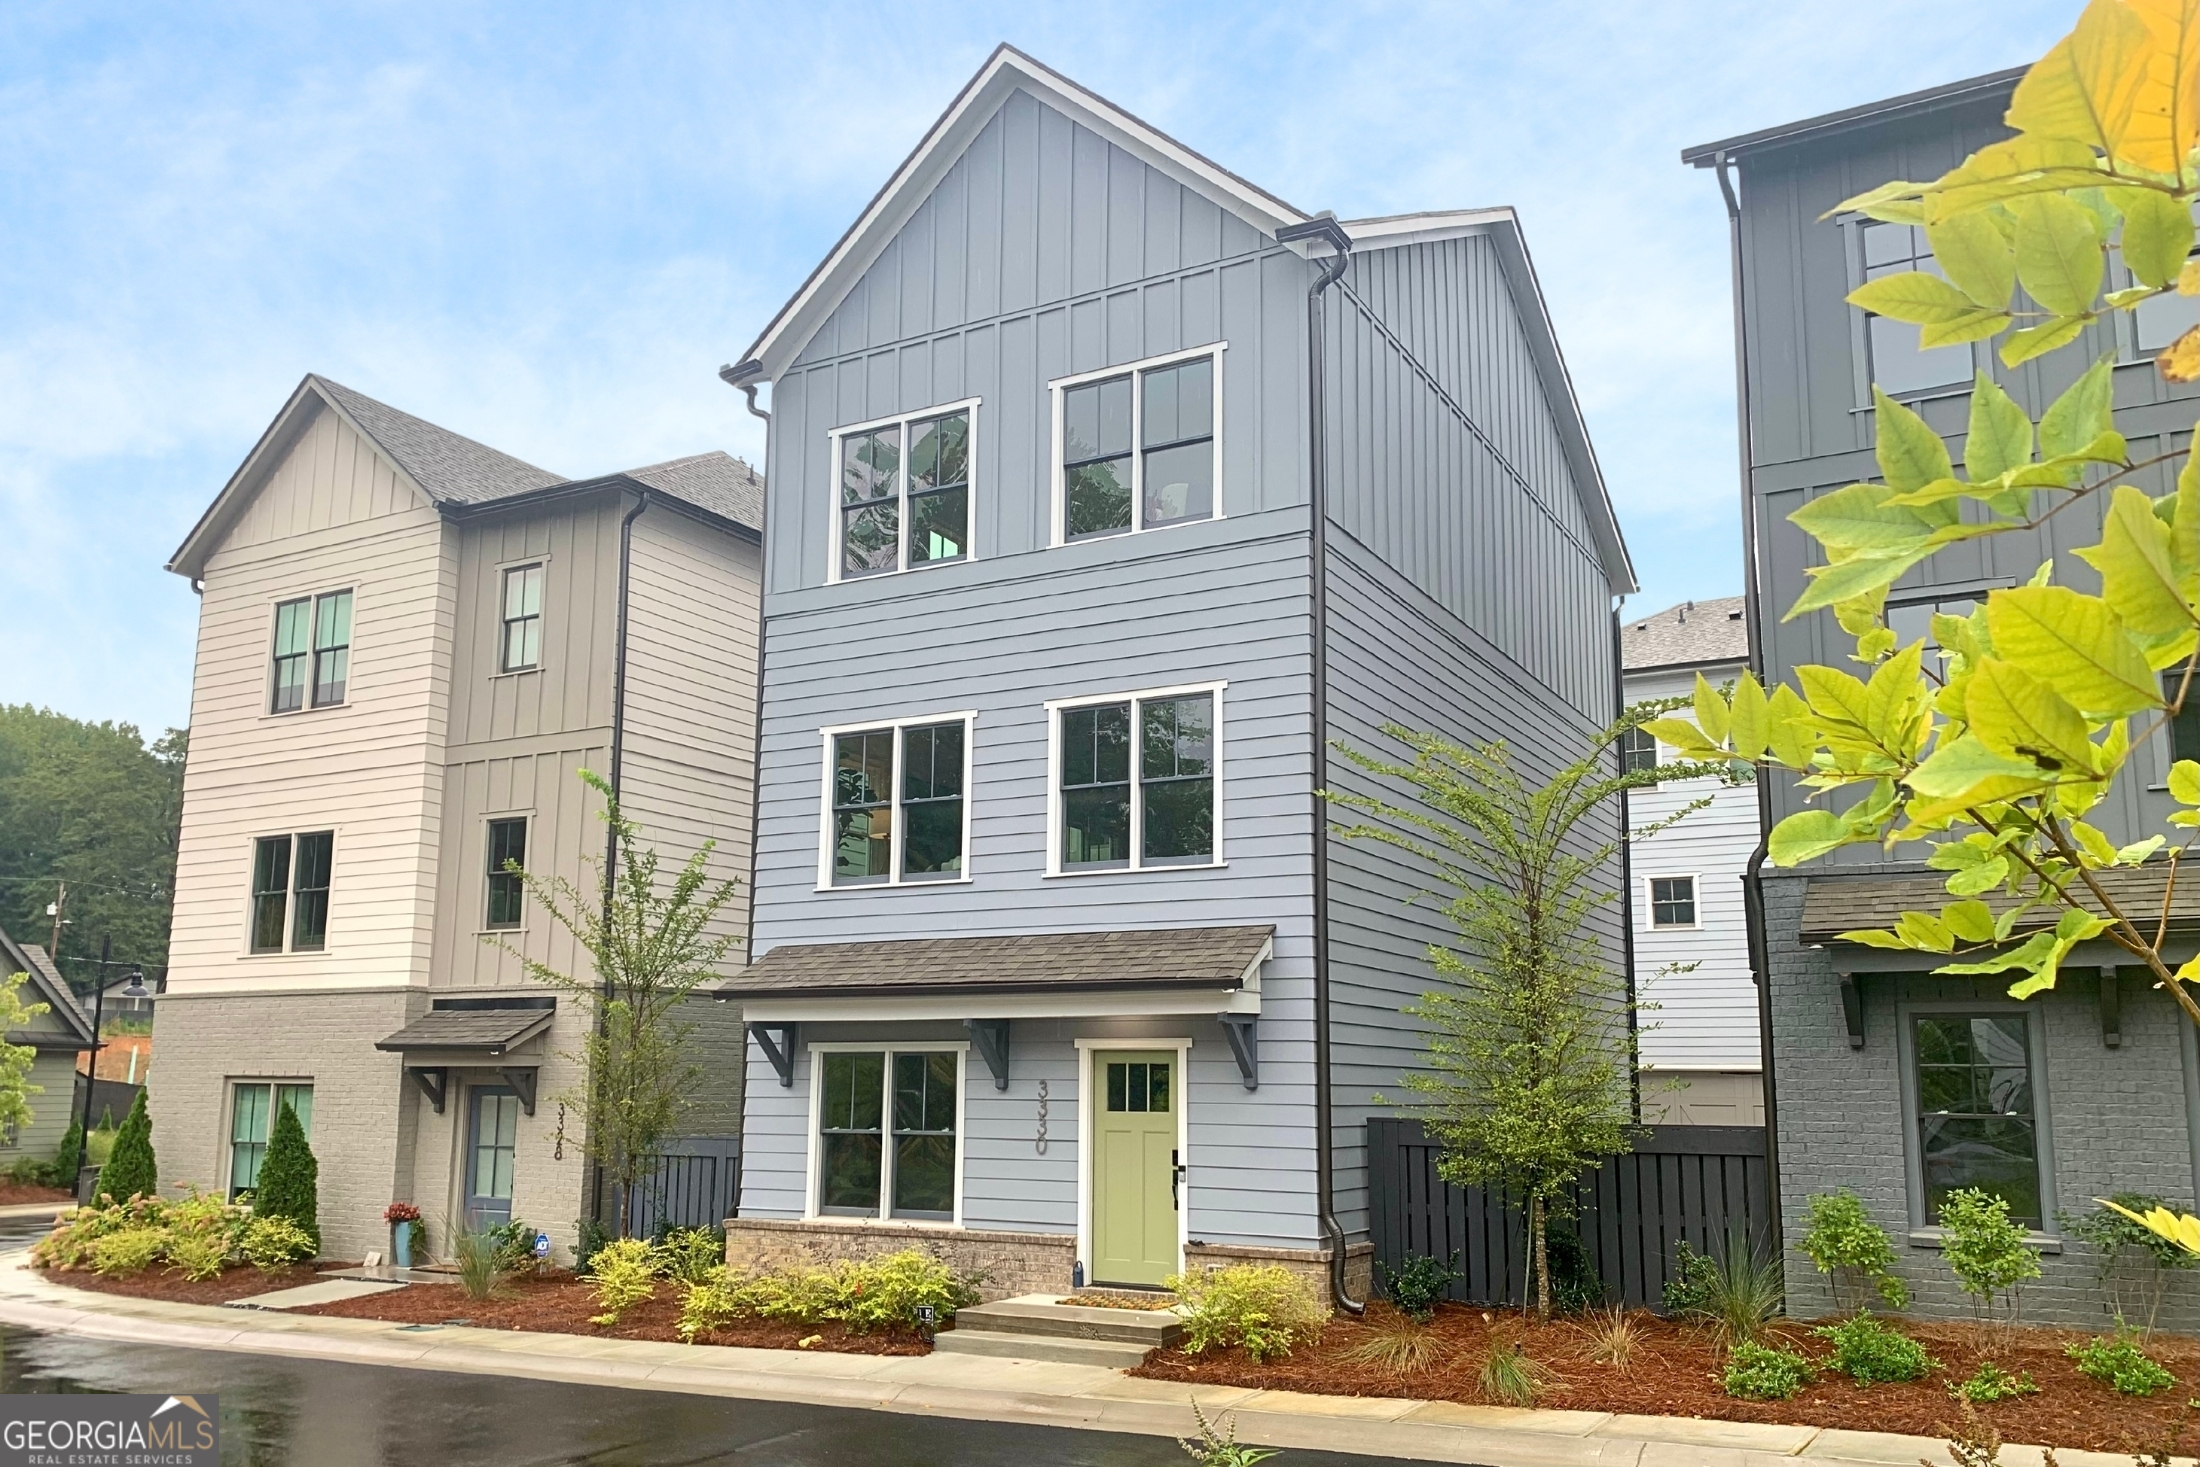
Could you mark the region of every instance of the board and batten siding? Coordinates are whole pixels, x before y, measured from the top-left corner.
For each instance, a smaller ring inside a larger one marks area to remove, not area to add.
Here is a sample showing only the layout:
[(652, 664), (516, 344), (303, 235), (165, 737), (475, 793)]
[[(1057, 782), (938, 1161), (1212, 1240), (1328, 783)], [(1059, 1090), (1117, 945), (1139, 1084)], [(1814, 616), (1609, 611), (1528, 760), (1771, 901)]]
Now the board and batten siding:
[[(1629, 794), (1629, 822), (1638, 829), (1668, 817), (1701, 798), (1711, 802), (1658, 834), (1636, 842), (1632, 851), (1634, 946), (1640, 1013), (1640, 1057), (1644, 1068), (1671, 1071), (1757, 1071), (1761, 1064), (1758, 996), (1750, 970), (1742, 878), (1758, 840), (1757, 799), (1754, 784), (1729, 784), (1713, 777), (1661, 783)], [(1649, 884), (1655, 876), (1694, 876), (1697, 924), (1692, 930), (1654, 927)], [(1691, 694), (1696, 668), (1629, 674), (1625, 686), (1629, 703)], [(1702, 669), (1714, 686), (1730, 683), (1742, 669), (1736, 664)], [(1665, 716), (1694, 720), (1685, 708)], [(1690, 971), (1663, 971), (1691, 963)], [(1660, 759), (1677, 757), (1668, 748)]]
[[(443, 808), (442, 757), (449, 707), (448, 665), (439, 650), (450, 634), (457, 573), (451, 542), (440, 517), (325, 406), (304, 425), (241, 519), (241, 528), (208, 561), (203, 583), (169, 969), (170, 989), (271, 992), (294, 989), (401, 986), (426, 982)], [(255, 836), (316, 830), (336, 831), (327, 949), (309, 954), (248, 955), (247, 918)], [(352, 645), (345, 704), (277, 716), (268, 713), (274, 607), (280, 600), (343, 588), (353, 590)]]
[(1222, 341), (1223, 449), (1219, 502), (1228, 517), (1304, 502), (1304, 298), (1310, 266), (1238, 220), (1021, 91), (1014, 92), (773, 389), (768, 528), (773, 593), (825, 583), (837, 483), (827, 435), (836, 427), (978, 398), (971, 539), (978, 562), (1047, 548), (1051, 537), (1053, 455), (1051, 380)]
[[(1410, 764), (1410, 751), (1381, 731), (1390, 722), (1466, 745), (1504, 740), (1522, 772), (1531, 777), (1569, 763), (1609, 717), (1611, 678), (1601, 705), (1578, 709), (1510, 664), (1505, 654), (1352, 537), (1331, 533), (1329, 727), (1332, 740), (1379, 758)], [(1457, 945), (1457, 931), (1443, 915), (1444, 892), (1427, 863), (1399, 848), (1372, 840), (1348, 840), (1331, 835), (1329, 881), (1337, 1211), (1348, 1233), (1365, 1233), (1366, 1217), (1365, 1119), (1412, 1109), (1375, 1101), (1409, 1102), (1401, 1077), (1425, 1066), (1425, 1028), (1403, 1011), (1438, 984), (1428, 949)], [(1409, 787), (1374, 775), (1332, 751), (1326, 777), (1331, 788), (1413, 806)], [(1610, 902), (1592, 912), (1591, 921), (1616, 973), (1622, 961), (1619, 908)], [(1388, 823), (1333, 804), (1332, 821)], [(1617, 809), (1583, 842), (1617, 835)], [(1600, 646), (1609, 670), (1609, 630)], [(1595, 646), (1578, 650), (1585, 659), (1599, 655)], [(1616, 859), (1607, 878), (1618, 885)]]

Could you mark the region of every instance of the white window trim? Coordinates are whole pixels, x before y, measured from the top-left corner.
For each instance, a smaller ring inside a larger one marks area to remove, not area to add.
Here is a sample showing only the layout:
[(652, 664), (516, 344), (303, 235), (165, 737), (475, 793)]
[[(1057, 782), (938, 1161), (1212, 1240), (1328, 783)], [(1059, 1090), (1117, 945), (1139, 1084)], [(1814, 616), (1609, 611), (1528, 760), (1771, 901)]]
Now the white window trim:
[[(910, 572), (908, 496), (908, 423), (966, 412), (970, 423), (967, 443), (966, 552), (958, 561), (928, 562), (924, 568), (977, 561), (975, 531), (979, 490), (979, 410), (983, 399), (974, 397), (829, 429), (829, 507), (827, 584), (874, 580)], [(841, 475), (841, 444), (845, 437), (897, 425), (902, 427), (902, 443), (896, 473), (898, 516), (897, 564), (893, 570), (848, 577), (843, 575), (843, 513)]]
[[(1043, 705), (1048, 721), (1048, 797), (1046, 877), (1078, 877), (1218, 869), (1227, 865), (1224, 843), (1225, 798), (1223, 768), (1225, 745), (1224, 694), (1228, 681), (1218, 681), (1050, 700)], [(1064, 867), (1060, 856), (1063, 827), (1061, 720), (1065, 710), (1132, 701), (1134, 730), (1138, 723), (1138, 703), (1201, 693), (1212, 694), (1214, 710), (1213, 759), (1213, 858), (1205, 862), (1172, 862), (1147, 866), (1143, 861), (1143, 809), (1139, 748), (1131, 751), (1132, 794), (1129, 865), (1122, 866)]]
[(270, 1086), (270, 1109), (269, 1124), (271, 1137), (274, 1120), (273, 1109), (275, 1087), (300, 1086), (311, 1089), (316, 1085), (315, 1076), (273, 1076), (247, 1075), (226, 1077), (227, 1096), (221, 1117), (229, 1123), (223, 1128), (220, 1145), (222, 1152), (220, 1190), (223, 1197), (228, 1196), (232, 1186), (235, 1158), (235, 1108), (238, 1089), (247, 1086)]
[[(315, 959), (327, 957), (334, 949), (334, 870), (342, 844), (341, 825), (308, 826), (257, 831), (245, 837), (245, 870), (244, 921), (239, 956), (257, 962), (296, 958)], [(329, 932), (322, 948), (301, 952), (291, 947), (294, 918), (296, 838), (304, 834), (318, 834), (325, 831), (331, 835)], [(258, 842), (282, 836), (291, 837), (292, 885), (286, 890), (284, 946), (278, 951), (255, 951), (252, 947), (252, 926), (254, 918), (254, 893), (252, 886), (255, 875)]]
[(1140, 1038), (1124, 1036), (1099, 1038), (1077, 1037), (1072, 1040), (1078, 1056), (1076, 1095), (1078, 1122), (1077, 1224), (1076, 1260), (1083, 1265), (1088, 1282), (1092, 1279), (1093, 1127), (1095, 1100), (1092, 1076), (1097, 1055), (1111, 1051), (1174, 1051), (1177, 1057), (1178, 1095), (1177, 1118), (1178, 1164), (1184, 1168), (1179, 1194), (1178, 1270), (1183, 1269), (1192, 1207), (1192, 1175), (1189, 1141), (1190, 1082), (1189, 1054), (1193, 1041), (1187, 1037)]
[[(1652, 932), (1698, 931), (1703, 929), (1702, 914), (1702, 886), (1700, 873), (1691, 871), (1646, 873), (1643, 877), (1644, 911), (1648, 919), (1647, 929)], [(1655, 900), (1655, 881), (1689, 880), (1691, 907), (1697, 920), (1683, 924), (1662, 924), (1656, 921)]]
[[(345, 697), (333, 703), (317, 704), (312, 701), (312, 688), (314, 627), (320, 597), (348, 592), (352, 595), (351, 638), (346, 644), (347, 652), (356, 652), (360, 599), (356, 582), (300, 593), (286, 591), (268, 593), (264, 599), (267, 619), (261, 696), (258, 716), (262, 720), (288, 720), (307, 714), (351, 707), (356, 657), (350, 658), (347, 667)], [(273, 648), (280, 606), (300, 600), (306, 600), (312, 609), (308, 620), (307, 677), (305, 699), (298, 708), (277, 712), (272, 707), (275, 677)]]
[[(971, 841), (976, 710), (958, 711), (847, 723), (820, 728), (821, 754), (821, 795), (817, 891), (837, 892), (950, 886), (972, 882)], [(962, 873), (956, 877), (906, 879), (902, 870), (902, 832), (899, 812), (901, 807), (903, 728), (957, 722), (964, 724), (963, 814)], [(893, 808), (896, 818), (891, 854), (891, 872), (887, 880), (836, 884), (833, 879), (833, 812), (834, 740), (838, 735), (885, 730), (893, 732)]]
[[(891, 1224), (896, 1226), (959, 1230), (964, 1227), (964, 1183), (968, 1136), (966, 1122), (969, 1041), (811, 1042), (806, 1047), (809, 1061), (804, 1219), (853, 1224)], [(957, 1058), (956, 1078), (955, 1149), (952, 1220), (896, 1217), (891, 1212), (893, 1176), (892, 1139), (892, 1059), (898, 1053), (938, 1053), (953, 1052)], [(871, 1051), (886, 1055), (882, 1117), (882, 1144), (879, 1211), (875, 1218), (822, 1213), (819, 1199), (821, 1179), (821, 1054)]]
[[(1088, 383), (1128, 376), (1133, 378), (1131, 401), (1132, 524), (1123, 534), (1148, 533), (1143, 523), (1143, 489), (1142, 398), (1138, 380), (1143, 373), (1203, 357), (1214, 358), (1212, 428), (1214, 503), (1211, 520), (1225, 519), (1223, 484), (1223, 370), (1228, 341), (1218, 341), (1201, 346), (1050, 380), (1047, 384), (1050, 396), (1051, 436), (1050, 468), (1051, 496), (1049, 545), (1056, 548), (1070, 542), (1066, 533), (1066, 489), (1063, 462), (1065, 447), (1065, 391)], [(1156, 528), (1166, 530), (1201, 521), (1182, 521)], [(1116, 538), (1098, 535), (1085, 538), (1092, 540)]]

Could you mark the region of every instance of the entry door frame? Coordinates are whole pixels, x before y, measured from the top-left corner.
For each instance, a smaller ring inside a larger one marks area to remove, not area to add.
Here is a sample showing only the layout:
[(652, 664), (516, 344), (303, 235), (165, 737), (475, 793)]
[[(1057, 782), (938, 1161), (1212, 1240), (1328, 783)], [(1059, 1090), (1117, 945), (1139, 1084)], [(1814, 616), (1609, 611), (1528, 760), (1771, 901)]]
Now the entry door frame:
[(1179, 1191), (1177, 1212), (1179, 1225), (1177, 1272), (1183, 1270), (1192, 1195), (1189, 1138), (1190, 1095), (1189, 1054), (1193, 1041), (1187, 1037), (1106, 1036), (1074, 1038), (1078, 1059), (1077, 1090), (1078, 1111), (1077, 1234), (1077, 1260), (1085, 1266), (1088, 1281), (1091, 1277), (1095, 1107), (1100, 1101), (1093, 1079), (1098, 1054), (1111, 1051), (1151, 1052), (1174, 1051), (1177, 1070), (1177, 1151), (1179, 1164), (1186, 1169)]
[[(517, 1104), (518, 1092), (508, 1084), (500, 1082), (470, 1083), (467, 1087), (461, 1122), (460, 1215), (471, 1229), (478, 1220), (474, 1215), (478, 1127), (481, 1100), (492, 1097), (511, 1097)], [(515, 1124), (514, 1163), (515, 1198), (502, 1199), (507, 1205), (504, 1221), (511, 1222), (516, 1194), (517, 1154), (518, 1148)]]

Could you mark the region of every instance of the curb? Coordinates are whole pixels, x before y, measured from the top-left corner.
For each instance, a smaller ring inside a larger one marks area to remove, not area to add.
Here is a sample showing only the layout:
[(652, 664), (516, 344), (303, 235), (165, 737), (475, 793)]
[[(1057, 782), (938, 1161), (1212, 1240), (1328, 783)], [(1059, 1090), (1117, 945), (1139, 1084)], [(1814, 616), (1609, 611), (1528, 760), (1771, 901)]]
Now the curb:
[[(75, 1337), (460, 1373), (509, 1375), (520, 1359), (534, 1378), (577, 1384), (769, 1400), (1169, 1437), (1194, 1434), (1193, 1400), (1214, 1420), (1232, 1417), (1240, 1440), (1259, 1445), (1491, 1467), (1767, 1467), (1779, 1459), (1832, 1467), (1909, 1467), (1921, 1460), (1950, 1464), (1942, 1442), (1928, 1438), (1805, 1427), (1308, 1394), (1143, 1380), (1099, 1367), (967, 1356), (882, 1357), (614, 1340), (452, 1326), (407, 1333), (385, 1322), (237, 1310), (96, 1293), (51, 1282), (27, 1267), (27, 1252), (0, 1255), (0, 1322)], [(2058, 1450), (2062, 1467), (2129, 1467), (2129, 1455)], [(2005, 1447), (2007, 1467), (2040, 1467), (2040, 1448)]]

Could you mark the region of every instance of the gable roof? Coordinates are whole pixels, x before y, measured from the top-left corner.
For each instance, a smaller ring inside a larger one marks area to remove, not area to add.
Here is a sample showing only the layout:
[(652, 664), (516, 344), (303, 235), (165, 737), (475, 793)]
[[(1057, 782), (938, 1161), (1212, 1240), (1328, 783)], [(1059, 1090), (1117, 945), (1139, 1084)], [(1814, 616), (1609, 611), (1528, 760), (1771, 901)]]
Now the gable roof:
[(1730, 158), (1778, 146), (1814, 140), (1968, 102), (2007, 97), (2030, 68), (2019, 66), (1876, 101), (1682, 150), (1681, 162), (1700, 168), (1714, 167), (1722, 155)]
[(1623, 670), (1630, 671), (1746, 662), (1749, 653), (1743, 596), (1683, 602), (1645, 617), (1630, 618), (1623, 624), (1621, 654)]
[(693, 509), (753, 532), (762, 524), (762, 481), (747, 463), (717, 451), (593, 479), (571, 480), (383, 403), (319, 375), (308, 373), (174, 554), (166, 569), (196, 579), (221, 538), (317, 409), (330, 410), (355, 430), (401, 478), (444, 514), (459, 514), (512, 505), (556, 492), (621, 486), (622, 481), (657, 491)]
[(29, 974), (28, 986), (35, 991), (30, 998), (47, 1004), (52, 1016), (79, 1041), (88, 1047), (94, 1042), (91, 1022), (77, 1002), (72, 992), (48, 954), (39, 945), (17, 942), (4, 929), (0, 929), (0, 979), (17, 971)]
[[(730, 383), (770, 381), (779, 376), (799, 355), (1012, 93), (1022, 90), (1269, 237), (1316, 217), (1242, 177), (1005, 42), (999, 45), (737, 362), (719, 372)], [(1514, 210), (1504, 207), (1379, 217), (1343, 223), (1357, 250), (1388, 248), (1485, 233), (1495, 245), (1609, 582), (1622, 594), (1636, 590), (1633, 570)], [(1332, 252), (1317, 235), (1286, 241), (1283, 247), (1311, 260)]]

